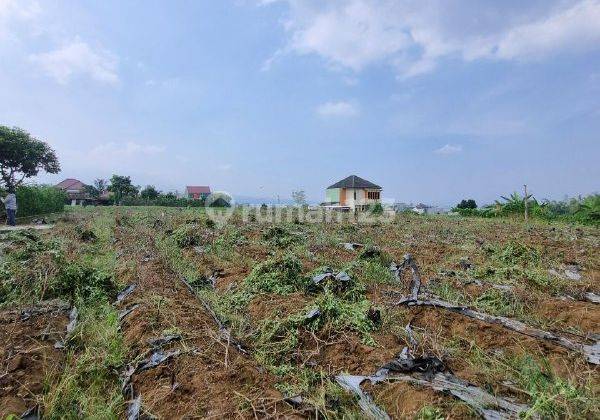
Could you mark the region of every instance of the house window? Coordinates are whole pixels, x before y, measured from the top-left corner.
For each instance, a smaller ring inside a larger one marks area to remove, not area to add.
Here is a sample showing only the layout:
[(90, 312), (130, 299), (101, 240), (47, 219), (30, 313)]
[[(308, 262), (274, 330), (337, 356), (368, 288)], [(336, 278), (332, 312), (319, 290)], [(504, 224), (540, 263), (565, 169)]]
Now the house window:
[(354, 191), (354, 199), (355, 201), (357, 197), (356, 192), (357, 191)]
[(368, 191), (367, 194), (368, 199), (379, 200), (380, 198), (380, 192), (378, 191)]

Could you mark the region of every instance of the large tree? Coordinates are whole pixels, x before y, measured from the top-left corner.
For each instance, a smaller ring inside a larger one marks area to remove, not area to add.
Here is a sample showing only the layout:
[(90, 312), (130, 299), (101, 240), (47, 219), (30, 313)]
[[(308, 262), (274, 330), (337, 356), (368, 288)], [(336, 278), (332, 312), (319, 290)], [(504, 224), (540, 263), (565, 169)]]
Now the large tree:
[(60, 165), (54, 150), (46, 143), (33, 137), (25, 130), (15, 127), (11, 128), (6, 126), (0, 125), (0, 174), (2, 182), (7, 189), (16, 188), (27, 178), (35, 176), (42, 170), (46, 172), (55, 174), (60, 172)]
[(155, 199), (160, 195), (160, 191), (159, 191), (152, 185), (148, 185), (143, 189), (141, 190), (140, 194), (141, 198), (146, 199), (151, 199), (149, 200)]
[(132, 184), (129, 176), (113, 175), (110, 180), (110, 184), (108, 188), (109, 191), (113, 192), (114, 196), (115, 203), (120, 204), (123, 197), (130, 196), (136, 196), (138, 193), (138, 188)]

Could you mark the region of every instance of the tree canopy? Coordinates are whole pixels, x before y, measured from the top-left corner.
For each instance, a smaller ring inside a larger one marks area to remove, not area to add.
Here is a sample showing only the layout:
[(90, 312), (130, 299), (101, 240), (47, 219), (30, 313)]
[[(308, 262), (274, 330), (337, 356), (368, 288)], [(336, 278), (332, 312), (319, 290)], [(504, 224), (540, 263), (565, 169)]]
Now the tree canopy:
[(151, 199), (155, 199), (160, 195), (160, 191), (158, 191), (153, 185), (148, 185), (143, 189), (141, 190), (140, 194), (141, 198), (148, 199), (153, 200)]
[(471, 199), (464, 199), (455, 207), (458, 209), (476, 209), (477, 207), (475, 200)]
[(307, 203), (306, 198), (306, 194), (304, 190), (300, 190), (296, 191), (292, 191), (292, 198), (296, 205), (301, 207), (306, 205)]
[(123, 197), (130, 196), (136, 196), (138, 193), (138, 188), (131, 183), (131, 178), (128, 176), (123, 176), (114, 174), (110, 180), (110, 184), (108, 187), (109, 191), (113, 192), (114, 196), (115, 203), (121, 203)]
[(53, 149), (46, 143), (33, 137), (26, 131), (20, 128), (16, 127), (11, 128), (6, 126), (0, 125), (0, 174), (4, 186), (8, 189), (13, 189), (17, 187), (27, 178), (35, 176), (42, 170), (46, 172), (55, 174), (60, 172), (60, 165), (57, 157)]

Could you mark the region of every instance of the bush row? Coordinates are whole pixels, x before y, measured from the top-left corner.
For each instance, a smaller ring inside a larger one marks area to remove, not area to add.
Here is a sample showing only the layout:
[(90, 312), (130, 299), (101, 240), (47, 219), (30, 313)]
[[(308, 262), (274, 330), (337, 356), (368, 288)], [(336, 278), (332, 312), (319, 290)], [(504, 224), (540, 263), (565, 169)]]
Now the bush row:
[(31, 185), (18, 187), (16, 191), (18, 210), (17, 217), (24, 217), (42, 215), (51, 213), (62, 212), (64, 209), (64, 205), (66, 197), (64, 192), (57, 189), (51, 186)]
[(138, 196), (133, 197), (131, 196), (122, 197), (122, 205), (127, 206), (154, 206), (177, 207), (204, 207), (204, 200), (195, 200), (184, 198), (177, 198), (165, 196), (160, 196), (156, 198), (152, 199), (143, 198)]
[[(595, 226), (600, 226), (600, 194), (593, 194), (586, 197), (582, 197), (559, 201), (549, 201), (539, 202), (534, 199), (528, 202), (528, 211), (531, 218), (551, 221), (556, 220)], [(516, 193), (505, 199), (505, 202), (500, 202), (480, 208), (455, 208), (454, 211), (464, 216), (473, 216), (490, 218), (499, 217), (517, 216), (522, 217), (525, 210), (525, 205), (523, 199)]]

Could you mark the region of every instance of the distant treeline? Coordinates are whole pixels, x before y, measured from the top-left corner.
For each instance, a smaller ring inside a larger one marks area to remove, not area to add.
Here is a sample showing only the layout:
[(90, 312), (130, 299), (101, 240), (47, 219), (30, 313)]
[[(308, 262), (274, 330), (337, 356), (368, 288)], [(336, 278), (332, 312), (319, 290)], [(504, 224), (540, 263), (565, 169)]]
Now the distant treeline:
[(162, 195), (162, 194), (154, 198), (146, 198), (139, 196), (126, 196), (122, 198), (121, 203), (124, 206), (154, 206), (177, 207), (204, 207), (204, 200), (197, 200), (185, 198), (180, 198), (170, 195)]
[[(527, 200), (528, 213), (530, 218), (552, 221), (561, 221), (578, 223), (587, 225), (600, 226), (600, 194), (593, 194), (588, 196), (575, 198), (559, 201), (545, 201), (539, 202), (533, 197)], [(493, 204), (478, 208), (465, 208), (460, 205), (452, 210), (466, 216), (473, 216), (490, 218), (497, 217), (523, 216), (525, 212), (525, 201), (523, 197), (517, 193), (513, 193), (510, 197), (504, 197)], [(463, 200), (462, 204), (467, 201)]]

